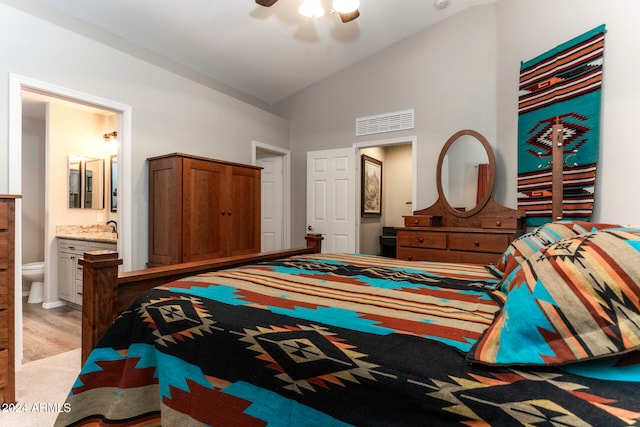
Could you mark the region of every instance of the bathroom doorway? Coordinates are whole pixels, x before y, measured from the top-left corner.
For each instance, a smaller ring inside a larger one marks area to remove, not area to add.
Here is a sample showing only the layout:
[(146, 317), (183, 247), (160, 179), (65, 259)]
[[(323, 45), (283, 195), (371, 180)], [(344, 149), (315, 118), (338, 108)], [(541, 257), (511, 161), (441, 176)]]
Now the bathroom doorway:
[[(22, 76), (10, 74), (9, 109), (9, 192), (13, 194), (24, 194), (31, 191), (31, 183), (23, 181), (23, 157), (32, 157), (31, 153), (23, 150), (31, 142), (23, 139), (23, 120), (27, 122), (23, 105), (23, 96), (25, 91), (51, 98), (49, 102), (64, 103), (74, 106), (108, 112), (116, 115), (115, 123), (118, 133), (118, 143), (117, 154), (119, 163), (118, 174), (118, 181), (122, 183), (131, 182), (131, 107), (123, 104), (38, 81)], [(16, 205), (16, 250), (15, 267), (16, 298), (15, 302), (16, 316), (15, 323), (16, 335), (15, 339), (16, 347), (16, 370), (20, 369), (23, 356), (23, 318), (22, 259), (24, 238), (22, 233), (25, 223), (23, 203), (21, 199)], [(57, 259), (57, 251), (52, 252), (55, 245), (55, 225), (47, 218), (44, 222), (44, 235), (45, 287), (43, 308), (50, 309), (65, 305), (57, 299), (57, 288), (47, 289), (47, 282), (53, 278), (57, 284), (57, 262), (51, 260)], [(130, 192), (126, 185), (120, 185), (118, 200), (119, 235), (118, 250), (125, 261), (125, 267), (131, 263), (130, 255), (131, 251), (131, 199)], [(51, 182), (45, 179), (44, 185), (45, 203), (50, 204), (49, 195), (51, 186), (67, 187), (67, 182)], [(44, 170), (49, 169), (48, 159), (51, 153), (47, 150), (56, 148), (47, 146), (47, 139), (45, 130), (44, 145)], [(65, 159), (63, 167), (68, 163)], [(55, 166), (60, 167), (59, 161)], [(51, 268), (55, 263), (56, 269)], [(69, 132), (73, 129), (71, 125)]]
[(412, 136), (404, 138), (365, 141), (354, 144), (358, 151), (359, 155), (366, 155), (382, 163), (382, 207), (380, 215), (368, 216), (361, 215), (360, 203), (361, 179), (361, 174), (358, 174), (358, 220), (357, 234), (358, 252), (365, 254), (389, 256), (393, 257), (395, 250), (395, 228), (404, 226), (404, 216), (412, 214), (414, 204), (417, 197), (416, 185), (417, 181), (417, 137)]

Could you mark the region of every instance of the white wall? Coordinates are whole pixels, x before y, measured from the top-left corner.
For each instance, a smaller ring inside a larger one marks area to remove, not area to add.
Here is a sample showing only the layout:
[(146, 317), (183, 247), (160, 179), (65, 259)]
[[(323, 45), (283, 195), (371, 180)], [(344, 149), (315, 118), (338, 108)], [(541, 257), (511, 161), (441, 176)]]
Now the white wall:
[[(495, 105), (496, 85), (496, 17), (494, 4), (472, 8), (423, 32), (408, 38), (313, 85), (274, 105), (274, 111), (291, 120), (292, 160), (292, 176), (305, 176), (306, 151), (353, 146), (354, 143), (372, 140), (372, 136), (362, 137), (355, 137), (355, 118), (415, 108), (415, 129), (373, 136), (379, 139), (417, 136), (417, 204), (414, 209), (424, 209), (437, 199), (435, 171), (440, 150), (449, 137), (458, 130), (469, 128), (479, 131), (493, 144), (496, 139)], [(302, 245), (305, 227), (305, 180), (294, 178), (292, 188), (292, 245)]]
[(23, 171), (22, 178), (24, 188), (31, 189), (22, 196), (23, 215), (22, 220), (22, 234), (23, 238), (22, 253), (22, 263), (40, 262), (44, 260), (45, 197), (45, 153), (46, 121), (30, 118), (24, 118), (23, 123), (22, 136), (23, 150), (30, 155), (23, 157), (22, 167)]
[(558, 45), (602, 24), (606, 25), (600, 145), (595, 207), (593, 221), (640, 225), (640, 198), (636, 189), (638, 162), (640, 154), (636, 125), (640, 116), (640, 80), (637, 76), (640, 65), (637, 43), (640, 38), (640, 2), (636, 0), (617, 0), (613, 2), (604, 0), (501, 0), (497, 3), (498, 57), (497, 77), (498, 172), (497, 190), (498, 198), (512, 206), (516, 204), (517, 164), (517, 109), (518, 81), (520, 62), (529, 60)]
[[(400, 227), (404, 225), (404, 220), (403, 216), (411, 215), (413, 211), (412, 200), (412, 176), (413, 172), (412, 159), (412, 148), (411, 144), (400, 144), (385, 147), (385, 162), (383, 169), (384, 180), (383, 187), (383, 202), (385, 214), (385, 226), (394, 227)], [(435, 177), (435, 167), (430, 172)]]
[[(249, 164), (252, 158), (251, 140), (258, 140), (277, 147), (289, 148), (289, 121), (155, 66), (0, 3), (0, 36), (4, 42), (0, 44), (0, 80), (8, 82), (10, 72), (132, 107), (132, 182), (120, 184), (131, 186), (133, 202), (131, 222), (133, 233), (133, 268), (143, 268), (147, 258), (147, 174), (146, 157), (179, 151)], [(8, 193), (8, 133), (6, 120), (0, 120), (0, 193)], [(0, 85), (0, 117), (8, 117), (8, 86)]]
[[(348, 147), (364, 138), (354, 136), (354, 118), (415, 107), (416, 130), (391, 133), (390, 139), (414, 133), (418, 138), (418, 167), (417, 210), (430, 205), (436, 198), (435, 169), (440, 148), (454, 132), (467, 128), (476, 130), (485, 136), (493, 147), (497, 162), (495, 197), (498, 202), (515, 208), (517, 197), (517, 109), (519, 69), (521, 61), (526, 61), (601, 24), (606, 24), (599, 169), (596, 186), (596, 202), (593, 221), (640, 225), (640, 201), (631, 188), (637, 180), (635, 176), (640, 150), (634, 125), (640, 116), (640, 80), (636, 76), (640, 61), (635, 44), (640, 38), (640, 3), (636, 0), (620, 0), (614, 4), (605, 0), (500, 0), (494, 4), (478, 6), (394, 45), (297, 93), (275, 105), (275, 111), (291, 119), (293, 176), (304, 176), (304, 153), (309, 150)], [(304, 183), (294, 181), (292, 193), (294, 244), (301, 244), (304, 226)]]

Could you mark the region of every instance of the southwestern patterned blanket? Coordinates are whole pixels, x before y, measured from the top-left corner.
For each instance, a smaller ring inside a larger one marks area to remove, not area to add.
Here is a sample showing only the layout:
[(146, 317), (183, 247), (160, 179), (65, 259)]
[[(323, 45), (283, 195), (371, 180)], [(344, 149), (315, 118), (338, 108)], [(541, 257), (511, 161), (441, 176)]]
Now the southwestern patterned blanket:
[(200, 275), (159, 287), (142, 295), (127, 311), (123, 312), (88, 359), (67, 399), (72, 411), (59, 416), (56, 425), (277, 426), (432, 425), (634, 425), (640, 417), (639, 383), (629, 379), (608, 379), (617, 366), (639, 364), (638, 351), (607, 359), (605, 363), (583, 362), (561, 367), (488, 366), (467, 361), (467, 354), (492, 323), (506, 296), (497, 288), (500, 280), (485, 266), (438, 263), (421, 263), (361, 255), (323, 255), (315, 254)]

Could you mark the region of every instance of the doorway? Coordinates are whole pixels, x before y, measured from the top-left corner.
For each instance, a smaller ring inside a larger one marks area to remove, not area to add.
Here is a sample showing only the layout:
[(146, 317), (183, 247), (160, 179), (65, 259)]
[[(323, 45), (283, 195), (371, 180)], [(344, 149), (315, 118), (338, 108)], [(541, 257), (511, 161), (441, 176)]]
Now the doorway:
[(291, 244), (290, 217), (290, 154), (289, 150), (258, 142), (253, 140), (253, 164), (262, 167), (261, 176), (261, 252), (290, 248)]
[[(353, 144), (352, 148), (323, 150), (307, 152), (307, 163), (306, 222), (308, 231), (325, 235), (322, 252), (349, 252), (379, 254), (379, 238), (384, 227), (403, 226), (403, 216), (411, 213), (417, 197), (417, 137), (411, 136), (402, 138), (368, 141)], [(387, 173), (383, 163), (382, 215), (375, 217), (361, 217), (361, 196), (360, 155), (366, 150), (380, 151), (387, 149), (401, 153), (402, 161), (399, 166), (391, 169), (391, 174)], [(402, 181), (396, 179), (399, 174), (403, 175)]]
[[(388, 140), (371, 141), (355, 144), (359, 151), (359, 156), (366, 155), (381, 162), (382, 166), (382, 207), (380, 215), (362, 215), (360, 207), (358, 207), (359, 226), (357, 227), (358, 243), (358, 252), (364, 254), (393, 256), (394, 248), (395, 228), (404, 226), (404, 216), (411, 215), (416, 198), (416, 181), (417, 177), (416, 156), (416, 137), (410, 137)], [(362, 174), (358, 175), (358, 203), (360, 199), (361, 179)]]
[[(131, 120), (132, 108), (126, 105), (18, 75), (10, 73), (9, 98), (9, 194), (22, 194), (27, 188), (23, 183), (22, 167), (23, 151), (22, 129), (23, 115), (22, 94), (24, 90), (52, 97), (61, 101), (78, 104), (85, 107), (106, 110), (117, 115), (117, 123), (119, 142), (117, 151), (119, 159), (118, 181), (122, 183), (131, 182)], [(16, 204), (15, 287), (15, 320), (16, 370), (20, 369), (23, 355), (22, 288), (22, 251), (23, 205), (19, 198)], [(119, 236), (118, 249), (124, 260), (124, 269), (131, 269), (131, 205), (130, 186), (122, 185), (118, 196)], [(55, 224), (48, 225), (45, 220), (45, 247), (50, 247), (51, 235), (55, 236)], [(62, 185), (58, 183), (45, 182), (45, 200), (47, 200), (47, 188), (51, 185)], [(52, 308), (62, 304), (53, 302), (48, 305), (43, 304), (43, 308)], [(45, 283), (48, 281), (48, 270), (45, 266)], [(50, 261), (45, 252), (45, 261)], [(45, 290), (45, 298), (48, 296)]]

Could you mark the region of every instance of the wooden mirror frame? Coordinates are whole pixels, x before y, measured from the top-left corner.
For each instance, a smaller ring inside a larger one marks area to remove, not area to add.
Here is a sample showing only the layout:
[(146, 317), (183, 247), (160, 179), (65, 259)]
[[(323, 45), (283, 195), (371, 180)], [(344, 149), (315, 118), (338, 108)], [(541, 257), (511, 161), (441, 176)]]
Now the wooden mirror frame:
[[(437, 190), (439, 196), (448, 212), (457, 217), (469, 217), (478, 213), (488, 202), (491, 199), (495, 183), (496, 167), (496, 162), (494, 153), (489, 143), (485, 137), (474, 130), (466, 129), (457, 132), (448, 139), (441, 151), (438, 159), (436, 176)], [(461, 137), (466, 135), (475, 138), (481, 143), (487, 155), (489, 167), (489, 180), (487, 188), (481, 200), (476, 204), (474, 208), (467, 211), (460, 211), (451, 206), (445, 194), (442, 184), (442, 167), (446, 156), (451, 146)]]
[[(524, 212), (504, 206), (496, 202), (493, 197), (496, 175), (496, 162), (493, 150), (485, 137), (475, 131), (466, 129), (457, 132), (449, 138), (442, 149), (438, 160), (436, 182), (437, 182), (438, 198), (434, 204), (426, 208), (413, 211), (414, 216), (424, 215), (438, 218), (439, 227), (449, 227), (482, 228), (484, 222), (495, 222), (502, 218), (518, 219), (518, 223), (526, 216)], [(487, 190), (478, 204), (471, 210), (464, 212), (459, 211), (453, 208), (446, 199), (442, 188), (441, 171), (445, 156), (449, 148), (462, 135), (469, 135), (479, 140), (487, 153), (489, 164), (489, 181)]]

